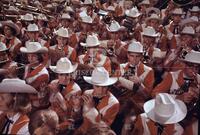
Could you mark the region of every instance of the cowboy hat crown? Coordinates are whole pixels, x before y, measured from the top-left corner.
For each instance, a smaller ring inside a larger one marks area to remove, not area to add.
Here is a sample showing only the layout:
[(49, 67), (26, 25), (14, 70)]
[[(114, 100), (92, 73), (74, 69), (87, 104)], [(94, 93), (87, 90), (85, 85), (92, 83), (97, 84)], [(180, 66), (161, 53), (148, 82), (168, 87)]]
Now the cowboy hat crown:
[(27, 28), (27, 31), (30, 32), (35, 32), (39, 31), (39, 30), (38, 26), (34, 23), (35, 24), (29, 24)]
[(150, 5), (150, 1), (148, 0), (144, 0), (137, 5)]
[(183, 61), (196, 64), (200, 64), (200, 58), (199, 60), (200, 56), (200, 52), (192, 50), (190, 52), (186, 54), (185, 59), (184, 57)]
[(61, 57), (63, 58), (60, 58), (57, 62), (56, 66), (50, 66), (50, 69), (54, 72), (60, 74), (66, 74), (74, 72), (77, 68), (78, 65), (77, 64), (73, 65), (72, 64), (70, 60), (66, 57)]
[(61, 17), (61, 19), (71, 19), (70, 15), (67, 13), (63, 13)]
[(92, 75), (91, 77), (84, 76), (84, 80), (89, 83), (94, 85), (101, 86), (108, 86), (113, 84), (117, 82), (117, 78), (113, 77), (109, 77), (109, 74), (107, 70), (103, 67), (97, 67), (93, 70)]
[(67, 28), (62, 27), (58, 29), (55, 33), (57, 35), (61, 37), (65, 37), (65, 38), (69, 37), (69, 33)]
[(140, 42), (134, 41), (133, 41), (129, 44), (128, 48), (128, 52), (139, 53), (143, 53), (144, 51), (143, 50), (143, 46)]
[(115, 21), (112, 21), (110, 26), (107, 26), (107, 30), (111, 32), (115, 32), (119, 31), (121, 27), (118, 22), (114, 20)]
[(184, 13), (182, 9), (183, 8), (175, 8), (172, 12), (172, 14), (179, 15), (183, 15)]
[(144, 28), (143, 32), (141, 34), (145, 36), (152, 37), (158, 37), (159, 33), (156, 33), (155, 29), (153, 27), (149, 26), (145, 28)]
[(88, 35), (86, 39), (86, 43), (79, 43), (83, 46), (90, 47), (94, 47), (100, 45), (100, 42), (96, 34), (92, 34), (94, 35)]
[(37, 17), (38, 20), (41, 20), (48, 21), (47, 17), (43, 14), (39, 14)]
[(33, 21), (34, 19), (33, 14), (28, 13), (22, 16), (21, 17), (22, 20), (29, 21)]
[(181, 32), (181, 34), (185, 34), (194, 35), (195, 33), (195, 29), (194, 31), (193, 27), (189, 26), (185, 26)]
[(81, 21), (84, 23), (92, 24), (93, 22), (93, 20), (91, 16), (86, 15), (81, 17)]
[(151, 16), (146, 19), (146, 22), (153, 19), (156, 20), (161, 21), (160, 17), (156, 14), (154, 13), (152, 14), (151, 15)]
[(128, 10), (125, 11), (125, 13), (128, 17), (132, 17), (135, 18), (139, 16), (140, 14), (137, 8), (138, 7), (133, 7), (132, 9)]

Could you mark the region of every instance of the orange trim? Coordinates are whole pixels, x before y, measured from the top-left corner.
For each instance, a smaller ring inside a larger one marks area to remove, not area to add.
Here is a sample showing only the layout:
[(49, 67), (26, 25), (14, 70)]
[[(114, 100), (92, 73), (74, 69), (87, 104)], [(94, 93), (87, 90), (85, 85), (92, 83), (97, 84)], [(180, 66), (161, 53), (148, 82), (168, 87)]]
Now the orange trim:
[[(28, 73), (27, 74), (26, 78), (29, 78), (34, 76), (38, 74), (45, 66), (46, 65), (42, 64), (40, 65), (35, 69), (32, 71)], [(30, 68), (30, 67), (29, 66), (29, 68)]]
[(29, 119), (27, 115), (21, 115), (19, 118), (14, 124), (11, 130), (11, 134), (17, 134), (18, 131), (25, 125), (29, 122)]

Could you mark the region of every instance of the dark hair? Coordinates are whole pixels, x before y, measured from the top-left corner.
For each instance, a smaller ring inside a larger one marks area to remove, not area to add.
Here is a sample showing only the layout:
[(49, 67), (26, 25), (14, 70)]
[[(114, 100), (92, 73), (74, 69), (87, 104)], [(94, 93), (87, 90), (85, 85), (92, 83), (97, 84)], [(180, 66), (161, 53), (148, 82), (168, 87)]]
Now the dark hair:
[(42, 63), (44, 61), (42, 53), (39, 53), (37, 54), (39, 63)]
[(28, 94), (26, 93), (19, 93), (21, 94), (15, 93), (17, 94), (13, 94), (13, 101), (14, 101), (12, 105), (14, 111), (18, 112), (25, 113), (25, 114), (31, 111), (31, 102)]

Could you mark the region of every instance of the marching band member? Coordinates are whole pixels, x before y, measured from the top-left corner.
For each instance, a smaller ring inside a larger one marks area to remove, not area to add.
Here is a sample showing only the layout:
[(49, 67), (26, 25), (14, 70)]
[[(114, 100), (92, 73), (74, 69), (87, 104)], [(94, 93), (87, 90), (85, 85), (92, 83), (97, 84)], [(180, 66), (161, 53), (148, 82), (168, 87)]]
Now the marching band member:
[(101, 120), (105, 122), (106, 124), (110, 126), (113, 122), (119, 110), (119, 103), (118, 101), (110, 91), (109, 93), (109, 86), (110, 86), (117, 82), (117, 78), (113, 77), (109, 77), (109, 74), (107, 70), (103, 67), (98, 67), (93, 70), (92, 75), (91, 77), (87, 76), (84, 76), (84, 80), (88, 83), (92, 84), (93, 85), (93, 89), (85, 91), (82, 100), (83, 98), (84, 103), (83, 110), (84, 121), (80, 128), (83, 133), (90, 127), (90, 124), (94, 124), (100, 122)]
[(80, 98), (82, 93), (81, 89), (78, 84), (74, 81), (73, 74), (76, 71), (78, 64), (76, 64), (72, 65), (71, 61), (66, 57), (61, 57), (63, 58), (60, 58), (56, 65), (57, 66), (50, 66), (50, 68), (54, 73), (58, 74), (58, 79), (53, 80), (49, 85), (50, 88), (52, 92), (51, 91), (50, 100), (51, 104), (50, 108), (55, 111), (56, 111), (59, 117), (60, 122), (62, 126), (61, 127), (65, 126), (62, 124), (67, 123), (65, 124), (69, 123), (69, 119), (73, 119), (76, 123), (76, 120), (80, 118), (82, 116), (81, 112), (82, 112), (80, 101)]
[[(45, 66), (47, 65), (43, 62), (43, 59), (42, 54), (48, 52), (48, 50), (46, 47), (42, 47), (42, 45), (38, 42), (28, 42), (30, 43), (26, 44), (26, 47), (21, 47), (20, 50), (23, 53), (27, 54), (28, 63), (25, 68), (24, 79), (27, 83), (28, 84), (34, 87), (40, 94), (39, 93), (38, 97), (33, 97), (32, 101), (33, 107), (39, 108), (40, 107), (45, 106), (49, 103), (44, 102), (46, 103), (42, 104), (40, 98), (45, 98), (43, 97), (44, 95), (40, 93), (43, 93), (46, 89), (47, 84), (49, 81), (49, 74)], [(39, 96), (43, 95), (42, 97)]]
[(31, 109), (31, 103), (29, 97), (30, 94), (36, 94), (37, 92), (34, 88), (29, 85), (26, 84), (25, 81), (21, 80), (17, 78), (13, 78), (15, 79), (4, 79), (0, 85), (0, 112), (1, 110), (0, 119), (1, 117), (0, 132), (2, 134), (18, 134), (29, 135), (28, 125), (29, 123), (29, 119), (27, 115), (28, 111), (29, 113)]
[(186, 106), (183, 101), (175, 99), (172, 95), (165, 93), (160, 93), (154, 99), (147, 101), (144, 105), (144, 109), (145, 113), (140, 114), (136, 119), (134, 126), (135, 126), (131, 134), (140, 135), (144, 134), (147, 135), (160, 135), (165, 134), (176, 135), (180, 135), (184, 133), (184, 130), (178, 122), (179, 122), (184, 119), (187, 113), (187, 109)]
[(57, 36), (56, 38), (57, 42), (57, 44), (50, 47), (49, 50), (50, 51), (49, 54), (51, 61), (51, 65), (55, 65), (58, 60), (62, 57), (67, 57), (73, 62), (75, 62), (76, 58), (76, 50), (69, 45), (69, 33), (68, 29), (62, 27), (60, 28), (55, 32)]
[(18, 56), (20, 52), (19, 50), (21, 46), (21, 41), (16, 37), (20, 32), (20, 30), (16, 24), (13, 23), (15, 22), (9, 21), (4, 21), (6, 22), (2, 22), (3, 28), (4, 37), (1, 39), (0, 40), (2, 42), (5, 44), (6, 44), (7, 48), (9, 48), (10, 53), (11, 51), (11, 56), (13, 60), (18, 60), (17, 57)]

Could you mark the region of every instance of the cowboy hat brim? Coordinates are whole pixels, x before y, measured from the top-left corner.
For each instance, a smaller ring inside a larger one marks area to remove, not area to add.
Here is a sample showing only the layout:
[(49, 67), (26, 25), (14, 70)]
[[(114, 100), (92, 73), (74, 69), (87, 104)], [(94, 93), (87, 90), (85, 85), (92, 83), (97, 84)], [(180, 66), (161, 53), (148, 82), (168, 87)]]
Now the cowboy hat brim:
[(196, 64), (200, 64), (200, 60), (198, 59), (179, 59), (182, 61), (188, 63)]
[(9, 59), (1, 61), (0, 60), (0, 64), (5, 63), (9, 61)]
[(78, 65), (77, 63), (73, 65), (69, 68), (71, 69), (61, 70), (57, 69), (57, 67), (55, 66), (50, 66), (50, 69), (54, 72), (58, 74), (67, 74), (72, 73), (77, 69)]
[(80, 45), (84, 47), (95, 47), (100, 45), (100, 42), (95, 43), (97, 44), (93, 44), (91, 45), (90, 43), (90, 45), (86, 43), (81, 42)]
[(117, 82), (118, 79), (116, 77), (112, 77), (107, 80), (106, 82), (102, 83), (94, 83), (96, 82), (92, 81), (92, 77), (84, 76), (83, 77), (84, 79), (87, 83), (98, 86), (109, 86)]
[(35, 88), (34, 88), (31, 86), (27, 84), (26, 84), (24, 80), (16, 79), (5, 79), (1, 82), (3, 83), (0, 83), (0, 93), (38, 93)]
[(29, 50), (25, 47), (21, 47), (20, 50), (22, 53), (47, 53), (48, 52), (48, 48), (44, 47), (40, 48), (39, 50), (35, 50), (31, 51)]
[(145, 36), (152, 37), (158, 37), (159, 35), (159, 33), (155, 34), (147, 34), (143, 32), (141, 34)]
[(131, 15), (130, 10), (126, 10), (125, 13), (126, 16), (134, 18), (138, 17), (142, 14), (138, 13), (134, 15), (135, 16)]
[(185, 118), (185, 117), (187, 113), (187, 108), (185, 104), (180, 100), (174, 100), (176, 101), (175, 104), (175, 108), (176, 110), (172, 116), (167, 119), (163, 118), (164, 119), (166, 120), (161, 120), (160, 118), (161, 116), (158, 117), (156, 113), (155, 112), (155, 99), (153, 99), (148, 101), (144, 104), (144, 106), (143, 107), (145, 112), (149, 118), (155, 122), (157, 122), (161, 124), (172, 124), (177, 123)]

